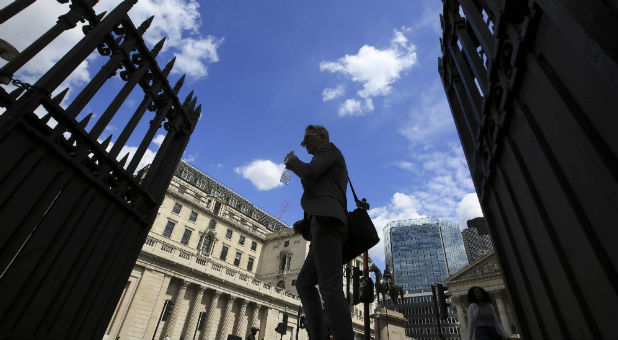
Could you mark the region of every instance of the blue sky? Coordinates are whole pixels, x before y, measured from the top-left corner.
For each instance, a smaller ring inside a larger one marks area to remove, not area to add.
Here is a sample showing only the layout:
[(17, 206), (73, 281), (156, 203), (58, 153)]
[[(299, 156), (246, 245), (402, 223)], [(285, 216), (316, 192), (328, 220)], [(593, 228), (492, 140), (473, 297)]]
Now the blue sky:
[[(174, 56), (178, 58), (169, 79), (172, 84), (185, 72), (188, 78), (180, 93), (182, 101), (190, 90), (194, 90), (203, 112), (183, 158), (277, 218), (288, 201), (282, 220), (289, 224), (302, 217), (300, 181), (295, 176), (287, 187), (278, 182), (285, 154), (292, 150), (305, 161), (311, 159), (299, 145), (306, 124), (323, 124), (346, 158), (350, 176), (359, 195), (371, 203), (371, 215), (379, 230), (389, 221), (424, 216), (447, 217), (460, 224), (482, 215), (438, 73), (441, 0), (416, 1), (241, 1), (139, 0), (129, 13), (136, 25), (154, 13), (154, 22), (144, 38), (151, 47), (163, 36), (168, 38), (164, 49), (157, 58), (162, 67)], [(53, 24), (57, 15), (67, 12), (68, 6), (52, 1), (40, 1), (0, 28), (0, 37), (22, 49)], [(83, 36), (78, 28), (65, 33), (18, 73), (18, 78), (31, 81), (44, 72), (71, 46)], [(69, 86), (71, 90), (64, 103), (70, 102), (105, 59), (94, 53), (59, 89)], [(134, 91), (102, 136), (117, 135), (141, 100), (140, 91)], [(108, 82), (79, 117), (92, 112), (99, 116), (123, 83), (116, 79)], [(134, 150), (145, 130), (147, 123), (142, 123), (125, 148), (125, 153)], [(378, 266), (383, 267), (383, 248), (382, 243), (370, 252)], [(103, 0), (94, 8), (99, 12), (110, 9), (117, 1)], [(159, 146), (153, 142), (144, 163), (151, 159)], [(353, 209), (352, 193), (348, 191), (349, 209)], [(0, 8), (11, 1), (0, 0)]]

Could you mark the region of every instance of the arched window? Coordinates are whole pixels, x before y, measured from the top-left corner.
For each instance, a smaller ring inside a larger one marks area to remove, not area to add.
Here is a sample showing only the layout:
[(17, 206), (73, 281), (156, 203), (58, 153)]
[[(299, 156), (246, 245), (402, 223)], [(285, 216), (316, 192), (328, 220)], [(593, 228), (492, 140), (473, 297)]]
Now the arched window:
[(204, 255), (208, 256), (210, 254), (212, 246), (214, 239), (214, 235), (210, 233), (206, 234), (203, 241), (201, 250), (201, 254)]

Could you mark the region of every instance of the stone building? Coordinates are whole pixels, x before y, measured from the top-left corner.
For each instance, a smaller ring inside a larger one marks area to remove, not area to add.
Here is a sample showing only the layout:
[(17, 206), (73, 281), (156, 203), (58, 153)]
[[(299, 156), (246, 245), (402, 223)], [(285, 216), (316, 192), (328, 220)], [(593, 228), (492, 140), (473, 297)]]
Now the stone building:
[[(131, 274), (103, 339), (162, 339), (167, 333), (173, 339), (226, 339), (230, 333), (245, 338), (252, 326), (259, 327), (258, 339), (279, 339), (280, 335), (274, 331), (284, 315), (288, 315), (287, 332), (282, 339), (296, 339), (296, 331), (300, 340), (308, 339), (306, 330), (297, 330), (297, 317), (301, 304), (295, 288), (296, 279), (309, 248), (309, 243), (287, 226), (242, 197), (185, 162), (181, 162), (172, 180), (158, 214)], [(363, 324), (362, 305), (351, 309), (355, 338), (363, 339)], [(166, 299), (174, 303), (173, 309), (166, 321), (159, 321)], [(200, 313), (204, 313), (205, 326), (200, 330), (197, 326)]]
[(451, 296), (451, 307), (455, 309), (459, 325), (459, 331), (462, 340), (464, 340), (466, 336), (468, 320), (467, 316), (468, 308), (467, 292), (473, 286), (478, 286), (483, 288), (491, 295), (495, 309), (505, 330), (515, 338), (519, 337), (518, 333), (520, 329), (519, 324), (515, 315), (512, 302), (505, 287), (502, 275), (495, 252), (490, 251), (479, 258), (475, 261), (458, 272), (448, 277), (444, 282), (448, 287), (448, 292)]

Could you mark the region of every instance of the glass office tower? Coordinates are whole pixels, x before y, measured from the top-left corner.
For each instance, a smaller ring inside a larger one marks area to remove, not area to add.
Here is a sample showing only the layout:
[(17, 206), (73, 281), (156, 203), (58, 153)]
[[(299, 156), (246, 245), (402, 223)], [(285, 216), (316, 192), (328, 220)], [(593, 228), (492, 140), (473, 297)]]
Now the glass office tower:
[(415, 219), (389, 222), (384, 229), (385, 261), (392, 269), (396, 283), (402, 286), (404, 290), (412, 291), (420, 289), (431, 289), (431, 285), (444, 280), (468, 264), (462, 238), (457, 224), (442, 218), (419, 218)]

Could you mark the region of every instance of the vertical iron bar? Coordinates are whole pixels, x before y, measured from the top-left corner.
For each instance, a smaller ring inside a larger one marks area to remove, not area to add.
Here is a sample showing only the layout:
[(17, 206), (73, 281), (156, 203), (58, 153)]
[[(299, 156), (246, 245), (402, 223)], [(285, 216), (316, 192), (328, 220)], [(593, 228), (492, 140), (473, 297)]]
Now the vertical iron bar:
[(114, 144), (109, 154), (113, 159), (117, 159), (116, 158), (128, 139), (143, 116), (144, 113), (152, 101), (152, 97), (148, 92), (144, 98), (127, 124)]
[(127, 172), (131, 174), (135, 171), (139, 163), (147, 148), (150, 144), (155, 134), (161, 126), (163, 120), (171, 108), (172, 106), (172, 101), (170, 100), (165, 107), (158, 112), (155, 117), (150, 123), (150, 127), (135, 153), (132, 158), (131, 162), (127, 168)]
[(129, 38), (119, 47), (124, 51), (118, 51), (118, 53), (113, 54), (106, 64), (102, 67), (96, 75), (83, 89), (67, 108), (66, 111), (67, 116), (76, 118), (90, 100), (98, 91), (122, 61), (124, 52), (132, 50), (136, 43), (135, 39)]
[[(44, 48), (56, 38), (64, 31), (75, 27), (77, 22), (83, 19), (84, 13), (94, 5), (99, 0), (89, 0), (82, 2), (73, 2), (70, 11), (58, 17), (57, 23), (26, 48), (13, 60), (0, 69), (0, 73), (10, 77)], [(82, 8), (84, 4), (89, 7), (88, 9)]]
[(15, 0), (10, 4), (1, 9), (0, 10), (0, 25), (6, 21), (20, 12), (35, 2), (37, 0)]
[(149, 63), (145, 61), (143, 65), (139, 67), (139, 69), (133, 73), (121, 90), (116, 96), (92, 129), (90, 133), (94, 138), (98, 138), (112, 118), (113, 118), (117, 111), (137, 84), (148, 70), (149, 66)]
[[(369, 304), (368, 300), (363, 303), (364, 311), (363, 309), (364, 323), (364, 340), (370, 340), (371, 330), (370, 325)], [(368, 258), (368, 253), (366, 250), (363, 254), (363, 275), (366, 283), (369, 279)]]
[(113, 10), (81, 40), (44, 75), (39, 80), (34, 86), (50, 93), (58, 87), (100, 43), (114, 28), (126, 14), (131, 7), (135, 4), (136, 0), (126, 0), (121, 3)]

